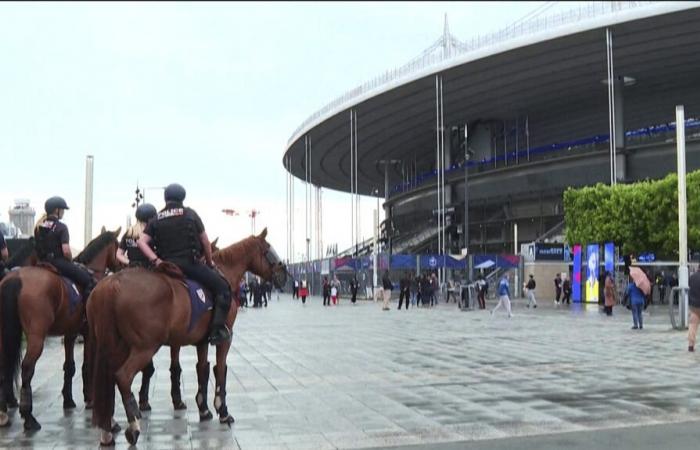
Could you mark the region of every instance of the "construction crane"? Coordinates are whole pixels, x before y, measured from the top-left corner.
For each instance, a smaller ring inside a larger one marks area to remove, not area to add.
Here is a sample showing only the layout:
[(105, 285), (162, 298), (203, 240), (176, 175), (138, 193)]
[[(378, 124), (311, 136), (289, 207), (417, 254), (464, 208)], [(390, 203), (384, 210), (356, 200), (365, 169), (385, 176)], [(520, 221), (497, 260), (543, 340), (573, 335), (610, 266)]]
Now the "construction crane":
[(254, 236), (256, 232), (255, 220), (257, 215), (258, 215), (262, 212), (261, 211), (253, 209), (251, 210), (250, 210), (248, 215), (251, 219), (251, 232)]

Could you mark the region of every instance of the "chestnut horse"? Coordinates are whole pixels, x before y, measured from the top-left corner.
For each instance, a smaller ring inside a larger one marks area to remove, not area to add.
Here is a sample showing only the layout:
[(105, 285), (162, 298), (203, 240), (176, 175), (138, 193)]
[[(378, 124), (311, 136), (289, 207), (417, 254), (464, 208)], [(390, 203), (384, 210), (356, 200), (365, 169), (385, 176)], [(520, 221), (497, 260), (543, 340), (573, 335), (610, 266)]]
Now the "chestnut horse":
[[(27, 339), (27, 348), (21, 363), (20, 413), (24, 420), (24, 428), (28, 431), (38, 431), (41, 427), (32, 414), (32, 396), (31, 383), (36, 363), (43, 350), (44, 342), (47, 336), (64, 336), (65, 360), (64, 368), (63, 403), (64, 410), (76, 407), (72, 394), (72, 379), (75, 372), (74, 343), (85, 319), (85, 302), (79, 302), (71, 311), (69, 294), (60, 276), (52, 270), (42, 267), (23, 267), (10, 273), (0, 283), (0, 311), (1, 341), (0, 376), (3, 386), (15, 379), (20, 365), (20, 350), (23, 331)], [(104, 232), (96, 238), (74, 259), (84, 265), (99, 279), (103, 276), (107, 268), (114, 270), (118, 264), (115, 255), (119, 230), (115, 232)], [(12, 407), (13, 396), (7, 399), (3, 388), (0, 392), (0, 426), (9, 426), (8, 399)]]
[[(115, 404), (115, 383), (119, 389), (129, 424), (125, 434), (129, 444), (136, 445), (140, 432), (140, 411), (131, 389), (134, 375), (144, 368), (162, 345), (178, 346), (196, 345), (198, 357), (197, 369), (198, 387), (196, 398), (200, 420), (210, 420), (212, 416), (207, 404), (207, 392), (209, 372), (207, 336), (212, 315), (211, 311), (207, 312), (189, 329), (191, 309), (188, 291), (180, 280), (144, 269), (128, 269), (109, 277), (98, 283), (89, 300), (87, 308), (90, 337), (95, 349), (93, 364), (93, 424), (101, 428), (101, 445), (114, 445), (112, 429)], [(266, 229), (258, 236), (252, 236), (214, 253), (213, 258), (222, 274), (232, 286), (237, 286), (245, 271), (250, 271), (281, 286), (286, 283), (287, 270), (265, 238), (267, 233)], [(214, 372), (216, 383), (214, 404), (221, 423), (230, 425), (234, 420), (228, 413), (226, 402), (226, 359), (231, 341), (217, 345)], [(226, 324), (232, 328), (239, 308), (234, 304), (229, 311)]]

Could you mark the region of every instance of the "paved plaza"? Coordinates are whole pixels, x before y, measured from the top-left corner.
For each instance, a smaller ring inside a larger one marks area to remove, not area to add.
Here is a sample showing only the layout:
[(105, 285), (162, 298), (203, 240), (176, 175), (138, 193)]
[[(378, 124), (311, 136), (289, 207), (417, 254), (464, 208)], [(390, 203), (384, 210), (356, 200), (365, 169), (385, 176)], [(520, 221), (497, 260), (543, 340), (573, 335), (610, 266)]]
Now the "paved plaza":
[[(649, 309), (643, 331), (632, 330), (629, 310), (617, 307), (612, 318), (599, 314), (597, 306), (556, 308), (541, 299), (539, 309), (525, 309), (523, 300), (515, 301), (514, 317), (508, 320), (502, 310), (492, 317), (488, 311), (460, 312), (453, 303), (429, 309), (395, 310), (381, 311), (381, 303), (361, 301), (355, 307), (345, 298), (338, 307), (322, 307), (320, 298), (311, 298), (305, 307), (285, 294), (265, 309), (245, 309), (238, 315), (229, 362), (228, 408), (237, 420), (230, 430), (216, 421), (199, 423), (195, 400), (195, 348), (182, 349), (183, 393), (189, 410), (173, 412), (169, 394), (168, 350), (158, 353), (151, 397), (153, 411), (145, 414), (138, 448), (313, 449), (392, 447), (460, 449), (551, 448), (645, 448), (665, 436), (676, 440), (665, 441), (665, 448), (686, 448), (700, 419), (700, 354), (688, 354), (685, 334), (671, 330), (666, 308)], [(98, 433), (90, 427), (90, 413), (83, 410), (80, 379), (74, 385), (78, 409), (64, 413), (60, 394), (63, 356), (59, 338), (50, 340), (38, 365), (34, 383), (34, 409), (43, 429), (33, 436), (26, 436), (15, 411), (12, 428), (0, 430), (0, 448), (97, 448)], [(117, 420), (125, 426), (125, 416), (119, 400)], [(123, 434), (117, 435), (117, 448), (128, 447)], [(140, 379), (138, 375), (132, 391), (137, 392)]]

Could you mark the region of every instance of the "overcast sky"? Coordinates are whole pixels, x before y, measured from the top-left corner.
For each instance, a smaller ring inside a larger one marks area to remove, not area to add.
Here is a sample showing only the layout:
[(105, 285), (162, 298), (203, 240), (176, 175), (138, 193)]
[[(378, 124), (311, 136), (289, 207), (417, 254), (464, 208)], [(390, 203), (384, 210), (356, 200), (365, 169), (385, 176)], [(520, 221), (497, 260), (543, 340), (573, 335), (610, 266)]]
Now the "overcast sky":
[[(15, 198), (28, 198), (39, 211), (48, 196), (63, 195), (71, 207), (65, 216), (75, 249), (83, 246), (84, 183), (85, 155), (95, 155), (94, 228), (123, 226), (131, 210), (136, 183), (148, 187), (178, 182), (188, 189), (186, 204), (198, 210), (211, 237), (219, 236), (222, 243), (229, 244), (250, 234), (250, 221), (244, 214), (252, 208), (259, 209), (258, 230), (269, 227), (269, 241), (286, 257), (285, 200), (286, 173), (281, 162), (287, 140), (298, 125), (320, 107), (351, 88), (420, 54), (441, 35), (446, 12), (452, 33), (463, 40), (503, 28), (548, 2), (408, 3), (103, 3), (90, 4), (0, 3), (0, 149), (3, 170), (0, 194), (0, 221), (7, 221), (7, 210)], [(350, 244), (350, 196), (324, 189), (324, 245), (337, 242), (341, 250)], [(296, 182), (297, 249), (303, 248), (304, 195), (302, 182)], [(371, 211), (377, 203), (367, 197), (362, 202), (363, 236), (371, 236)], [(162, 190), (150, 189), (145, 194), (159, 209), (162, 205)], [(244, 215), (232, 218), (221, 213), (222, 208), (240, 209)]]

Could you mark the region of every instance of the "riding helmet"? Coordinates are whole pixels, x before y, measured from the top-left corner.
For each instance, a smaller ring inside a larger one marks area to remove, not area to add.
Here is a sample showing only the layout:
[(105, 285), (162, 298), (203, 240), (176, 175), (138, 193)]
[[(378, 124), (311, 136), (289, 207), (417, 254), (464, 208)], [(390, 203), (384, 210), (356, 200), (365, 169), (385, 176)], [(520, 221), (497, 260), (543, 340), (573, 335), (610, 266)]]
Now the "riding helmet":
[(138, 221), (146, 223), (157, 215), (157, 210), (153, 205), (146, 203), (139, 205), (137, 209), (135, 214)]
[(56, 209), (62, 209), (67, 210), (69, 208), (66, 202), (63, 198), (58, 196), (54, 196), (46, 200), (45, 205), (45, 212), (48, 214), (52, 213)]
[(172, 183), (165, 188), (164, 195), (164, 200), (167, 202), (183, 202), (186, 196), (186, 192), (184, 187), (176, 183)]

